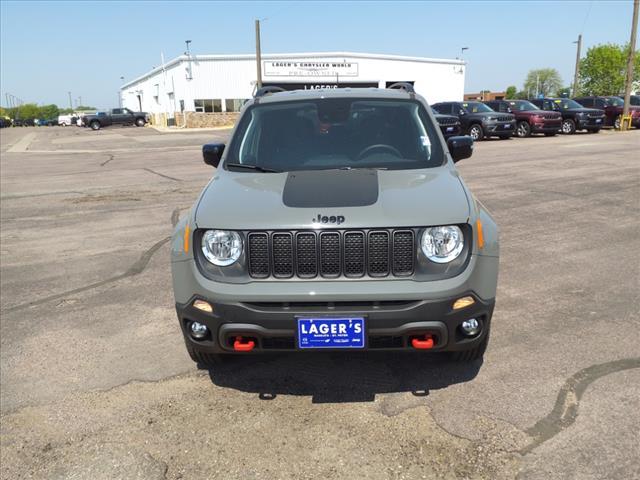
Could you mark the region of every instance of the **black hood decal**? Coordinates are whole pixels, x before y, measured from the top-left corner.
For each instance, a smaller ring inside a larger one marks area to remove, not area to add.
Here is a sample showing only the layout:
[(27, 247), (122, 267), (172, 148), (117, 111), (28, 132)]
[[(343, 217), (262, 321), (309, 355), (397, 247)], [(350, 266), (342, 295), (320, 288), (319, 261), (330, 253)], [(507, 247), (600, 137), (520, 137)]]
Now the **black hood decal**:
[(287, 207), (310, 208), (355, 207), (372, 205), (377, 202), (379, 189), (378, 180), (378, 174), (377, 170), (361, 169), (352, 170), (322, 170), (293, 172), (289, 173), (283, 191), (283, 202)]

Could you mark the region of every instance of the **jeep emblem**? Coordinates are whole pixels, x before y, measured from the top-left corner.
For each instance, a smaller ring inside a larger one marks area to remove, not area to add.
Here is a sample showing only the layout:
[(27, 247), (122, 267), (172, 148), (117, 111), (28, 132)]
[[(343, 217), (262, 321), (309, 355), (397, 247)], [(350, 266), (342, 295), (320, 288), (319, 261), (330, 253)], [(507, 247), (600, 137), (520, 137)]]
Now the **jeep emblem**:
[(318, 214), (317, 218), (313, 218), (312, 221), (315, 224), (335, 224), (339, 225), (343, 223), (345, 221), (345, 217), (343, 216), (323, 216), (320, 214)]

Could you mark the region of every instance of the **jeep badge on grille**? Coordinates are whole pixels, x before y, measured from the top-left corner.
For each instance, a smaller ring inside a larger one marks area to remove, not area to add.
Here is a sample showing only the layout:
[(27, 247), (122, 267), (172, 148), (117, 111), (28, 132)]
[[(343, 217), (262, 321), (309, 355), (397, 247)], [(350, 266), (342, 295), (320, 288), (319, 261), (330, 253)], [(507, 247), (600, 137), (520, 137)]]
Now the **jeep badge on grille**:
[(320, 214), (318, 214), (317, 218), (313, 218), (312, 221), (315, 224), (335, 224), (339, 225), (343, 223), (345, 221), (345, 217), (343, 216), (323, 216)]

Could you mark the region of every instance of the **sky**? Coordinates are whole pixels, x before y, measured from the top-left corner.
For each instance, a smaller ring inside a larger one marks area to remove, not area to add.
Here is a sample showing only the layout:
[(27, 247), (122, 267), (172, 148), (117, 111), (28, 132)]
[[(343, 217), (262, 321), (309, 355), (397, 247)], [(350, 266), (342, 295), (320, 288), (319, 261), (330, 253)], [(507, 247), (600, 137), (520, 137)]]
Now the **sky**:
[(554, 1), (471, 1), (413, 2), (390, 1), (282, 2), (96, 1), (92, 2), (26, 1), (0, 0), (0, 104), (6, 105), (5, 92), (28, 102), (69, 107), (69, 90), (75, 106), (81, 97), (83, 105), (105, 108), (117, 106), (120, 77), (130, 80), (159, 65), (162, 52), (167, 60), (184, 53), (186, 39), (191, 40), (192, 54), (254, 53), (254, 19), (261, 19), (262, 52), (267, 53), (345, 51), (445, 58), (459, 58), (462, 47), (469, 47), (461, 58), (468, 62), (465, 92), (484, 90), (501, 91), (511, 84), (521, 88), (528, 70), (536, 68), (556, 67), (566, 85), (572, 84), (577, 35), (583, 33), (583, 54), (592, 46), (602, 43), (628, 43), (631, 24), (632, 0)]

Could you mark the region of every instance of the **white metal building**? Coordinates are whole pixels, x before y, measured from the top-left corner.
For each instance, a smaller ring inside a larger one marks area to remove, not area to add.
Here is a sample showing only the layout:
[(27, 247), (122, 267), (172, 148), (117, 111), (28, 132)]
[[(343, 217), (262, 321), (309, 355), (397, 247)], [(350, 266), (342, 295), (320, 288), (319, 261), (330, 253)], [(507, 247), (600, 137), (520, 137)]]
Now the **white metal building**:
[[(326, 53), (262, 54), (262, 71), (263, 85), (274, 85), (289, 89), (298, 89), (348, 87), (384, 87), (396, 82), (411, 82), (419, 94), (423, 95), (430, 103), (449, 100), (463, 100), (465, 64), (462, 60), (440, 59), (344, 52), (324, 52)], [(251, 98), (255, 88), (257, 74), (255, 55), (182, 55), (121, 86), (122, 105), (136, 111), (144, 111), (152, 113), (165, 113), (172, 117), (174, 112), (227, 112), (238, 111), (246, 99)]]

